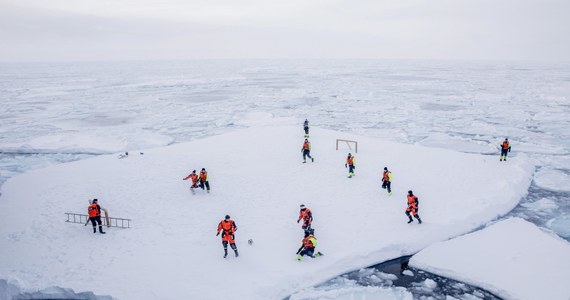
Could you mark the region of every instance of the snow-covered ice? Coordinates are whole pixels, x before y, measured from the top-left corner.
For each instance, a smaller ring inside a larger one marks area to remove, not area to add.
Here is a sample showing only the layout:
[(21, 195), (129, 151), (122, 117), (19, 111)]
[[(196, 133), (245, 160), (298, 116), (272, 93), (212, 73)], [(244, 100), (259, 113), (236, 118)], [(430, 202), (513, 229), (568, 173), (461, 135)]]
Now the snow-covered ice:
[[(125, 159), (117, 159), (116, 155), (107, 155), (33, 171), (11, 178), (2, 188), (0, 211), (11, 211), (0, 219), (0, 237), (3, 241), (3, 256), (11, 258), (0, 260), (0, 278), (15, 278), (26, 287), (61, 286), (126, 299), (218, 299), (231, 294), (236, 299), (277, 299), (324, 281), (339, 274), (400, 256), (412, 254), (433, 243), (471, 231), (510, 211), (527, 192), (534, 166), (521, 155), (504, 165), (492, 157), (383, 141), (372, 138), (316, 128), (311, 131), (313, 163), (301, 164), (302, 129), (298, 127), (262, 126), (161, 148), (143, 149), (145, 155), (131, 155)], [(65, 222), (64, 212), (85, 212), (89, 198), (98, 198), (113, 216), (133, 219), (132, 229), (109, 229), (106, 235), (92, 234), (90, 228)], [(303, 203), (314, 211), (314, 225), (323, 257), (296, 262), (294, 254), (300, 243), (302, 231), (297, 223), (298, 206)], [(215, 236), (216, 226), (225, 214), (230, 214), (239, 227), (236, 235), (241, 257), (223, 259), (220, 238)], [(191, 170), (204, 167), (209, 171), (213, 193), (190, 194), (187, 182), (182, 180)], [(335, 150), (335, 139), (340, 136), (358, 141), (356, 177), (349, 179), (343, 163), (349, 149)], [(425, 224), (407, 224), (405, 214), (405, 193), (411, 188), (420, 199), (420, 214)], [(394, 172), (393, 196), (389, 197), (380, 187), (380, 172), (385, 165)], [(255, 241), (251, 247), (247, 243), (248, 238)]]
[(303, 291), (291, 296), (289, 300), (323, 300), (327, 299), (350, 300), (385, 299), (412, 300), (413, 298), (411, 293), (407, 292), (405, 288), (390, 288), (366, 286), (349, 286), (351, 285), (343, 281), (343, 287), (336, 289), (311, 289)]
[(433, 244), (413, 256), (409, 265), (443, 276), (478, 286), (506, 299), (557, 299), (566, 300), (570, 298), (570, 286), (567, 281), (570, 276), (570, 244), (566, 241), (541, 230), (533, 224), (518, 218), (511, 218), (496, 223), (482, 230), (443, 242)]
[(18, 284), (18, 282), (9, 282), (0, 278), (0, 300), (10, 300), (14, 299), (21, 300), (32, 300), (55, 299), (63, 300), (64, 299), (98, 300), (113, 300), (113, 297), (96, 295), (91, 292), (87, 292), (75, 293), (72, 289), (56, 287), (50, 287), (39, 290), (33, 289), (30, 291), (23, 290)]
[(570, 192), (570, 173), (557, 170), (548, 169), (544, 170), (540, 170), (535, 173), (534, 178), (536, 184), (541, 187), (547, 189), (555, 191), (559, 191)]

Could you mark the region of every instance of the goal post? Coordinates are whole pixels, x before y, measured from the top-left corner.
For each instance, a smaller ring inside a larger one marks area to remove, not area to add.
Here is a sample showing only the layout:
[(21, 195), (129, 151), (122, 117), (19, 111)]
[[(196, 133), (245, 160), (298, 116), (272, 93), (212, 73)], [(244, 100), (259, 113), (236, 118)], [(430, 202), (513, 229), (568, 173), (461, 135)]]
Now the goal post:
[(336, 139), (336, 150), (339, 150), (339, 144), (346, 144), (351, 151), (353, 150), (353, 147), (351, 145), (355, 146), (354, 147), (354, 152), (357, 153), (358, 153), (358, 145), (357, 141), (352, 140), (340, 139)]

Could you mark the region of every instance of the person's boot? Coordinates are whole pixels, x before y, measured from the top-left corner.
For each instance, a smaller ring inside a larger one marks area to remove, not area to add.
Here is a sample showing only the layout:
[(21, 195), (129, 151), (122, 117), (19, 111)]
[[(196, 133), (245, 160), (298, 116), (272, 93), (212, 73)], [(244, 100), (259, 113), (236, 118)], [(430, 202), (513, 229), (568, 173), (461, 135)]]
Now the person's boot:
[(96, 233), (97, 232), (96, 227), (93, 227), (93, 233)]
[(419, 224), (422, 224), (422, 221), (420, 217), (418, 216), (416, 216), (417, 221), (418, 219)]
[(224, 249), (224, 251), (225, 253), (223, 257), (226, 258), (228, 254), (227, 249)]
[(413, 222), (413, 220), (411, 216), (407, 216), (409, 217), (409, 221), (407, 222), (408, 224), (412, 222)]
[(311, 158), (312, 162), (314, 162), (314, 158), (312, 156)]
[(105, 232), (103, 232), (102, 227), (103, 226), (99, 226), (99, 231), (101, 234), (105, 234)]
[(239, 255), (238, 251), (236, 250), (234, 250), (235, 254), (235, 257), (238, 257)]

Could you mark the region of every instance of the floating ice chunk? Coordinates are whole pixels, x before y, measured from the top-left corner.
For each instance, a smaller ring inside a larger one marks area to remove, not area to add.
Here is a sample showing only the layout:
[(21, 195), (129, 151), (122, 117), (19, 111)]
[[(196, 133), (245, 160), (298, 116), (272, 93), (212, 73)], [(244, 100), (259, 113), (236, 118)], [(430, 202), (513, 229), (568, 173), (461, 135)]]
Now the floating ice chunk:
[(391, 286), (393, 283), (393, 281), (399, 278), (395, 275), (382, 272), (374, 268), (368, 268), (364, 269), (360, 269), (357, 274), (358, 281), (363, 285), (371, 284), (376, 285), (382, 284), (384, 286)]
[(374, 273), (374, 269), (372, 268), (364, 268), (359, 270), (359, 276), (369, 276), (373, 274)]
[(410, 276), (414, 276), (414, 273), (410, 270), (406, 270), (402, 272), (403, 275)]
[(0, 278), (0, 299), (19, 299), (23, 300), (28, 299), (63, 299), (61, 300), (70, 299), (99, 300), (112, 300), (113, 298), (109, 296), (100, 296), (96, 295), (92, 292), (85, 292), (77, 293), (72, 289), (53, 286), (37, 291), (23, 291), (17, 282), (12, 283)]
[(469, 290), (465, 284), (460, 282), (456, 282), (458, 283), (453, 284), (453, 287), (459, 290), (467, 291)]
[(377, 272), (376, 275), (380, 278), (384, 280), (396, 280), (399, 278), (396, 275), (382, 272)]
[(437, 287), (437, 283), (433, 280), (429, 278), (421, 282), (413, 282), (412, 285), (412, 290), (416, 292), (416, 293), (425, 294), (429, 295), (434, 293), (434, 291)]
[[(511, 218), (497, 223), (482, 230), (450, 240), (429, 246), (412, 257), (410, 261), (410, 266), (423, 269), (438, 275), (447, 277), (481, 287), (500, 297), (508, 299), (562, 299), (567, 300), (570, 293), (570, 287), (567, 283), (570, 272), (570, 245), (565, 241), (541, 230), (533, 224), (519, 218)], [(488, 272), (498, 267), (500, 271)]]
[(549, 227), (558, 235), (567, 239), (570, 238), (570, 216), (566, 215), (563, 215), (565, 216), (558, 217), (548, 222)]
[(369, 281), (372, 283), (381, 283), (382, 281), (382, 279), (381, 279), (377, 276), (373, 274), (373, 276), (372, 274), (369, 278)]
[(436, 288), (437, 287), (437, 283), (433, 280), (428, 278), (429, 279), (426, 279), (423, 283), (425, 287), (430, 289), (432, 290)]
[(530, 202), (521, 204), (521, 206), (523, 206), (531, 210), (538, 212), (546, 212), (551, 211), (558, 208), (559, 207), (554, 200), (552, 200), (547, 198), (543, 198), (534, 202)]
[[(463, 300), (480, 300), (485, 299), (484, 296), (479, 293), (475, 292), (474, 294), (465, 294), (461, 295), (460, 299)], [(448, 299), (458, 299), (450, 296), (446, 296), (451, 298)], [(481, 295), (482, 296), (477, 296), (477, 294)], [(445, 298), (447, 299), (449, 298)]]
[(535, 173), (534, 178), (535, 183), (540, 187), (551, 190), (556, 191), (570, 191), (570, 174), (566, 173), (559, 170), (546, 169), (545, 171), (544, 169)]
[(294, 300), (308, 299), (315, 300), (334, 299), (339, 300), (352, 300), (357, 299), (361, 300), (386, 299), (390, 299), (413, 300), (413, 295), (404, 288), (400, 287), (389, 288), (383, 287), (375, 287), (369, 286), (365, 287), (355, 286), (353, 287), (330, 289), (318, 289), (313, 288), (304, 290), (290, 296), (289, 299)]

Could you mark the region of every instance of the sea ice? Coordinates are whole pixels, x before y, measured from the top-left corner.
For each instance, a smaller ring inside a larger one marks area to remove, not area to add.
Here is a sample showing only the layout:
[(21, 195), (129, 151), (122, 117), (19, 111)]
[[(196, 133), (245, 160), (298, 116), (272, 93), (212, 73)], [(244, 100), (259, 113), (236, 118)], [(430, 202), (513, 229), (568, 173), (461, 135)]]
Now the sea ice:
[[(4, 260), (0, 260), (0, 278), (18, 277), (31, 287), (61, 286), (126, 299), (221, 299), (229, 289), (237, 299), (279, 299), (343, 273), (414, 253), (429, 245), (473, 230), (510, 211), (527, 192), (534, 166), (521, 156), (504, 165), (485, 156), (383, 141), (373, 138), (312, 127), (311, 132), (313, 163), (301, 164), (301, 148), (304, 134), (301, 127), (260, 126), (160, 148), (144, 149), (144, 155), (129, 155), (129, 159), (117, 159), (115, 153), (32, 171), (9, 179), (2, 187), (1, 212), (7, 212), (0, 219), (0, 236)], [(94, 198), (113, 216), (133, 219), (131, 229), (108, 228), (106, 235), (93, 234), (90, 227), (65, 222), (65, 212), (86, 213), (87, 200)], [(313, 210), (313, 225), (323, 257), (295, 260), (295, 253), (302, 239), (302, 228), (296, 223), (301, 203)], [(215, 236), (217, 224), (228, 213), (237, 224), (236, 240), (241, 256), (224, 259), (220, 237)], [(359, 141), (354, 178), (348, 178), (344, 166), (347, 150), (335, 150), (335, 140), (340, 136)], [(195, 196), (190, 192), (188, 182), (182, 180), (191, 170), (204, 167), (209, 171), (212, 193), (197, 190)], [(405, 222), (406, 194), (411, 188), (419, 198), (423, 224)], [(385, 165), (394, 173), (393, 196), (388, 196), (380, 186), (380, 174)], [(384, 290), (360, 288), (342, 295), (373, 295)], [(232, 280), (223, 280), (224, 289), (220, 288), (220, 274)], [(247, 245), (248, 239), (255, 239), (255, 248)]]
[[(558, 237), (544, 232), (533, 224), (518, 218), (511, 218), (497, 223), (482, 230), (443, 242), (434, 244), (414, 255), (410, 261), (410, 266), (423, 269), (438, 275), (447, 277), (480, 287), (500, 297), (507, 299), (553, 299), (567, 300), (570, 295), (570, 287), (567, 283), (570, 273), (570, 244)], [(500, 266), (499, 270), (492, 272), (496, 267)]]
[(570, 238), (570, 216), (566, 215), (562, 215), (564, 216), (558, 216), (556, 217), (552, 220), (548, 222), (548, 226), (555, 232), (562, 237), (566, 238)]
[(543, 188), (555, 191), (562, 191), (566, 192), (570, 191), (570, 174), (559, 170), (551, 169), (542, 169), (535, 173), (534, 178), (535, 184)]

